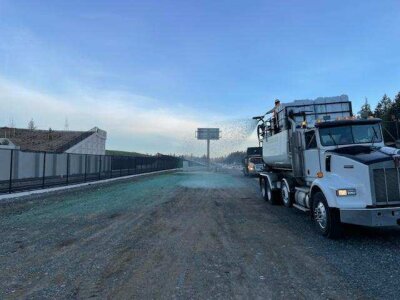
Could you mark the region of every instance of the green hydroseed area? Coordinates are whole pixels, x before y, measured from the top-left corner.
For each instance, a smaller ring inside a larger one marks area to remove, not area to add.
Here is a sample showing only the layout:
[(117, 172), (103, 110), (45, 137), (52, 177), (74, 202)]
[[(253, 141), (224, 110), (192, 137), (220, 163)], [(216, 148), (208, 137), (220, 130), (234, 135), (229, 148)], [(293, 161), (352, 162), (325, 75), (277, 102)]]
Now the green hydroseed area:
[(221, 173), (196, 172), (195, 174), (194, 172), (187, 175), (183, 180), (179, 182), (179, 185), (184, 187), (191, 188), (204, 188), (208, 189), (221, 188), (229, 188), (242, 187), (244, 182), (230, 175)]
[(16, 222), (27, 225), (32, 222), (49, 221), (59, 220), (61, 223), (63, 218), (74, 218), (78, 219), (85, 216), (97, 216), (103, 214), (107, 214), (123, 212), (127, 210), (137, 210), (150, 206), (160, 204), (168, 199), (167, 195), (176, 191), (178, 187), (191, 188), (212, 188), (241, 187), (243, 184), (240, 180), (227, 174), (207, 172), (178, 172), (176, 173), (167, 174), (107, 185), (97, 185), (88, 190), (83, 190), (67, 191), (60, 194), (52, 195), (44, 195), (32, 201), (19, 210), (3, 215), (0, 221), (0, 224), (9, 225)]

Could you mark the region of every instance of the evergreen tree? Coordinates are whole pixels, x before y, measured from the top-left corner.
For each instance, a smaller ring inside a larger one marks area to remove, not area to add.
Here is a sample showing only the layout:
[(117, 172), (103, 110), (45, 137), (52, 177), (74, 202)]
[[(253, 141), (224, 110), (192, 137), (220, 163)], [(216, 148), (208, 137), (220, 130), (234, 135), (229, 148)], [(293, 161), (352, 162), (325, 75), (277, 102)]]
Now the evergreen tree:
[(379, 118), (383, 118), (384, 113), (383, 110), (382, 103), (380, 102), (379, 101), (374, 111), (374, 117)]
[(387, 121), (391, 120), (391, 116), (390, 116), (392, 104), (392, 100), (385, 94), (384, 95), (380, 101), (377, 105), (374, 112), (374, 116), (377, 118), (381, 118), (383, 120)]
[(359, 115), (363, 118), (368, 118), (368, 117), (373, 115), (370, 104), (369, 105), (368, 101), (366, 97), (364, 105), (362, 105), (361, 110), (359, 113)]
[(400, 92), (398, 92), (393, 101), (392, 104), (390, 111), (390, 115), (391, 119), (395, 120), (399, 120), (400, 118)]

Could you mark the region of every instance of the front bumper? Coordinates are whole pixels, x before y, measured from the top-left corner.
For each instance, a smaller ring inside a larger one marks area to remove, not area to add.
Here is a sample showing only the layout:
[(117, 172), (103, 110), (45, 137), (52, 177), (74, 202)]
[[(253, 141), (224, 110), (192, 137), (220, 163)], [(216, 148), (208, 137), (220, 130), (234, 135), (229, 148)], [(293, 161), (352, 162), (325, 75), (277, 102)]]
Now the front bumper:
[(340, 218), (342, 223), (344, 223), (374, 227), (393, 226), (400, 225), (400, 207), (389, 207), (387, 208), (376, 208), (354, 209), (340, 209)]
[(247, 170), (248, 174), (252, 175), (256, 175), (260, 173), (263, 169), (263, 166), (256, 165), (256, 167), (251, 169), (247, 168)]

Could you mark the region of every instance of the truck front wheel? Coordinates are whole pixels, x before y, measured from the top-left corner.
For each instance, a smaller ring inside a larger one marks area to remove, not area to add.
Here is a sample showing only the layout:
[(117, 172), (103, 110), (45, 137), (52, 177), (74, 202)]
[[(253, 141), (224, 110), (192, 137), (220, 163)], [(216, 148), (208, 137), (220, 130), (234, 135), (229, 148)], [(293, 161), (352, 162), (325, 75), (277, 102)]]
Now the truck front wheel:
[(324, 236), (333, 239), (340, 237), (342, 233), (342, 229), (339, 212), (335, 209), (329, 207), (325, 197), (322, 192), (317, 192), (313, 197), (313, 218), (318, 231)]

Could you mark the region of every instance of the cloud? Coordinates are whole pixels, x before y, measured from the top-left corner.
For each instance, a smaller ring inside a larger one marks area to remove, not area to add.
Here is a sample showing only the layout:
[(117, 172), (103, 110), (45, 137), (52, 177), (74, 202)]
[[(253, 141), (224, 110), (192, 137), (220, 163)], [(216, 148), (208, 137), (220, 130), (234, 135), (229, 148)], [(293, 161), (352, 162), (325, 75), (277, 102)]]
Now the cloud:
[[(243, 150), (248, 134), (247, 126), (238, 126), (238, 119), (220, 124), (227, 117), (204, 111), (195, 111), (176, 103), (168, 103), (136, 93), (128, 88), (119, 88), (127, 86), (121, 78), (110, 70), (106, 70), (103, 64), (79, 53), (72, 52), (42, 38), (27, 28), (0, 28), (0, 34), (3, 38), (0, 42), (0, 118), (4, 123), (0, 126), (9, 125), (11, 118), (17, 127), (25, 128), (32, 117), (39, 129), (64, 129), (65, 118), (68, 118), (69, 130), (88, 130), (97, 125), (108, 132), (107, 148), (148, 153), (169, 153), (203, 155), (205, 151), (205, 141), (196, 141), (194, 134), (197, 127), (217, 126), (222, 127), (224, 140), (212, 142), (212, 156), (221, 156), (237, 150)], [(147, 70), (140, 73), (141, 78), (157, 78), (158, 84), (167, 82), (171, 86), (178, 83), (170, 79), (170, 70)]]
[(159, 144), (169, 144), (168, 140), (179, 140), (190, 134), (194, 134), (195, 129), (200, 126), (200, 122), (186, 111), (174, 111), (162, 106), (155, 100), (126, 92), (112, 91), (101, 91), (87, 93), (79, 92), (79, 94), (61, 95), (50, 94), (23, 86), (0, 77), (0, 100), (2, 121), (13, 117), (18, 127), (25, 127), (30, 118), (34, 119), (39, 128), (63, 129), (65, 118), (68, 118), (71, 130), (87, 130), (95, 126), (103, 128), (109, 132), (110, 141), (117, 146), (119, 142), (113, 140), (113, 133), (128, 140), (136, 136), (154, 136), (165, 140)]
[(66, 117), (68, 120), (70, 130), (88, 130), (95, 126), (105, 129), (108, 133), (108, 149), (128, 150), (149, 153), (170, 153), (202, 155), (205, 151), (205, 141), (196, 141), (194, 135), (195, 131), (198, 127), (217, 126), (222, 130), (223, 140), (212, 142), (213, 156), (224, 155), (233, 151), (243, 150), (246, 142), (254, 143), (254, 139), (248, 139), (254, 128), (254, 124), (246, 119), (217, 122), (221, 117), (200, 112), (193, 112), (181, 106), (176, 110), (163, 106), (155, 99), (118, 90), (101, 90), (93, 91), (75, 90), (74, 93), (58, 95), (36, 90), (12, 81), (0, 76), (0, 116), (2, 120), (8, 120), (12, 117), (17, 127), (26, 127), (29, 120), (33, 118), (39, 129), (63, 129)]

